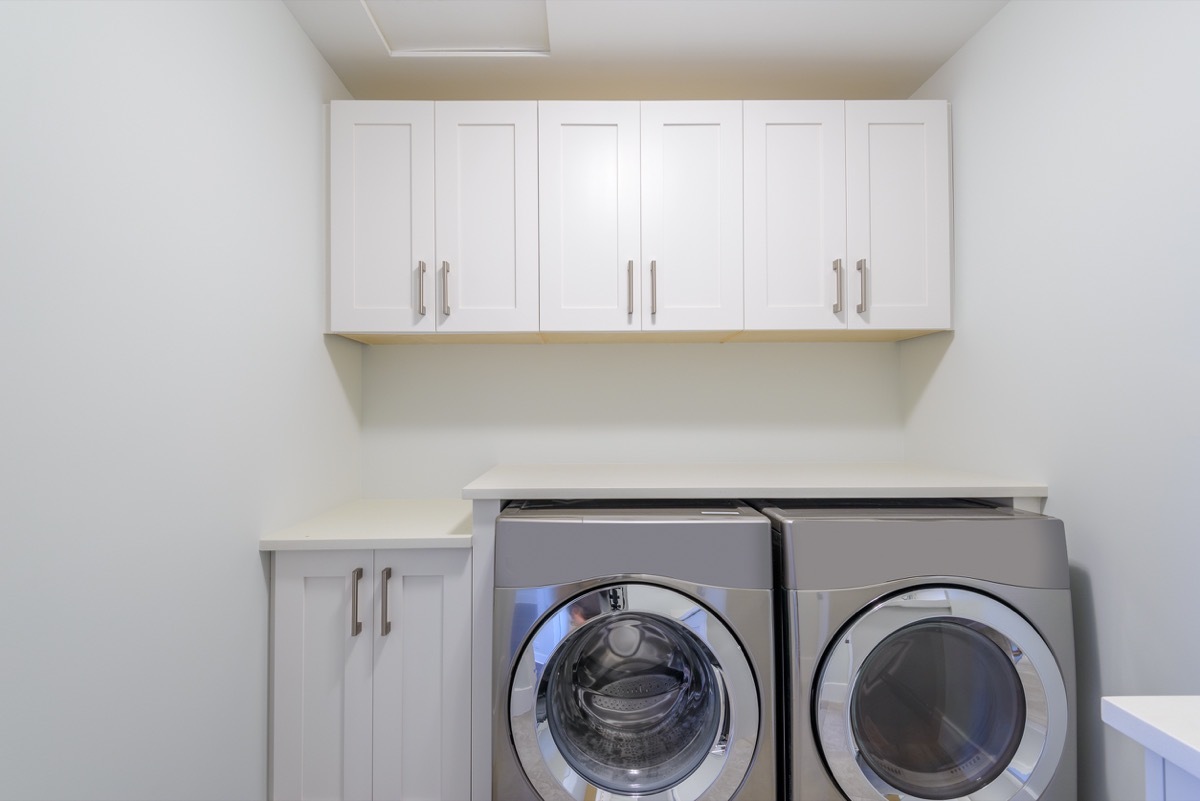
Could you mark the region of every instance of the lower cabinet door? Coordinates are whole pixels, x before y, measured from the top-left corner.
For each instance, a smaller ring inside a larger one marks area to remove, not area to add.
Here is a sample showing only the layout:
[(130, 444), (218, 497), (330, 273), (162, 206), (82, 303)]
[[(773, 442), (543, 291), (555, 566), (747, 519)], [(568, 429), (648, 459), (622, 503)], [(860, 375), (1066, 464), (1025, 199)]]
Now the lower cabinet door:
[(282, 800), (337, 799), (356, 801), (372, 797), (372, 629), (371, 581), (373, 560), (372, 551), (281, 551), (274, 554), (273, 581), (271, 760), (271, 797)]
[(471, 573), (469, 549), (457, 549), (377, 551), (375, 555), (376, 617), (374, 657), (373, 796), (376, 801), (463, 800), (470, 798), (470, 763)]
[(319, 551), (280, 551), (273, 554), (270, 796), (281, 801), (430, 801), (470, 798), (471, 551), (465, 548), (442, 549)]

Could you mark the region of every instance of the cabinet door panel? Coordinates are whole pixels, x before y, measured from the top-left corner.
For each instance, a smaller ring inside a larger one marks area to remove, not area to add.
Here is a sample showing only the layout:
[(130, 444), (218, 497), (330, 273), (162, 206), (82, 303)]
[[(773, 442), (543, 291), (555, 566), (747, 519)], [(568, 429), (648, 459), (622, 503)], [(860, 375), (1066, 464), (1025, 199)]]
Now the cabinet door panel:
[(1175, 764), (1168, 761), (1163, 761), (1163, 798), (1167, 801), (1183, 801), (1200, 798), (1200, 777), (1186, 771)]
[[(747, 101), (744, 105), (745, 131), (745, 312), (747, 329), (826, 329), (845, 328), (845, 142), (843, 101)], [(841, 260), (843, 292), (838, 309), (839, 276), (834, 263)]]
[[(847, 227), (853, 305), (865, 304), (866, 311), (850, 314), (850, 328), (915, 329), (950, 327), (950, 208), (948, 108), (944, 101), (847, 101)], [(860, 260), (865, 267), (865, 277), (857, 270)]]
[(639, 301), (640, 249), (640, 157), (639, 104), (635, 102), (544, 102), (539, 104), (539, 151), (541, 270), (541, 329), (548, 331), (619, 331), (640, 329)]
[[(382, 551), (376, 552), (377, 619), (382, 622), (375, 634), (374, 798), (378, 801), (428, 799), (467, 799), (470, 794), (470, 626), (471, 622), (470, 553), (464, 549)], [(386, 605), (383, 609), (383, 571), (390, 568)], [(383, 634), (383, 620), (391, 622), (390, 633)]]
[[(274, 554), (273, 684), (272, 755), (272, 797), (279, 799), (367, 799), (371, 798), (372, 650), (372, 614), (370, 601), (372, 564), (371, 552), (315, 552), (285, 551)], [(363, 578), (358, 582), (360, 634), (352, 632), (354, 572), (361, 569)]]
[[(434, 123), (433, 102), (332, 102), (331, 107), (331, 234), (330, 327), (334, 332), (415, 332), (435, 330), (432, 299), (434, 258)], [(426, 263), (426, 312), (420, 311), (420, 262)]]
[(642, 317), (644, 330), (733, 330), (742, 329), (742, 126), (740, 102), (658, 102), (642, 104), (643, 271), (643, 301)]
[(437, 328), (444, 331), (476, 332), (534, 331), (538, 328), (537, 197), (537, 110), (534, 102), (439, 102), (436, 106), (437, 153), (436, 162), (438, 293)]

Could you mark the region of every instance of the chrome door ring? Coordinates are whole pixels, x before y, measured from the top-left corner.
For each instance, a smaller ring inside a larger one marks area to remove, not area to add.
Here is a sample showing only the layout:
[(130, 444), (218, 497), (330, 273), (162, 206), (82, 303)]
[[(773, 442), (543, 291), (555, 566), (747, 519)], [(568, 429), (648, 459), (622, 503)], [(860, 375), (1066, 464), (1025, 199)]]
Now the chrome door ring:
[[(535, 628), (522, 647), (511, 683), (509, 701), (510, 736), (525, 774), (541, 797), (549, 801), (579, 801), (599, 794), (612, 799), (636, 798), (642, 801), (721, 801), (731, 798), (749, 770), (757, 747), (759, 723), (759, 695), (752, 669), (741, 646), (724, 622), (698, 599), (663, 586), (639, 582), (615, 582), (598, 586), (555, 607)], [(706, 655), (717, 684), (720, 709), (716, 736), (699, 764), (678, 783), (649, 793), (624, 793), (591, 782), (571, 765), (551, 733), (545, 699), (545, 668), (577, 632), (570, 625), (570, 609), (575, 602), (594, 596), (602, 598), (608, 610), (587, 624), (615, 615), (643, 614), (672, 621), (696, 639)], [(537, 662), (534, 644), (540, 638), (545, 664)], [(620, 598), (620, 609), (611, 609), (612, 598)]]

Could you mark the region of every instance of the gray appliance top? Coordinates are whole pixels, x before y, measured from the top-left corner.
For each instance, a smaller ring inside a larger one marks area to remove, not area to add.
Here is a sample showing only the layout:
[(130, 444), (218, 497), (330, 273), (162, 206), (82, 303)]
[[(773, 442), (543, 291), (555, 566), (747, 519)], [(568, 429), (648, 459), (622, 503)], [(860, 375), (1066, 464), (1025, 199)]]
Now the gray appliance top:
[(779, 584), (788, 590), (828, 590), (869, 586), (892, 581), (928, 577), (963, 578), (1031, 588), (1069, 588), (1069, 573), (1063, 524), (1055, 518), (975, 501), (894, 501), (798, 504), (794, 501), (758, 501), (753, 505), (771, 520), (779, 556)]
[(495, 587), (541, 587), (611, 576), (663, 577), (706, 586), (768, 590), (773, 586), (771, 526), (767, 518), (740, 501), (701, 500), (635, 501), (520, 501), (509, 504), (496, 519)]
[(584, 499), (580, 500), (520, 500), (509, 503), (500, 514), (500, 518), (549, 519), (584, 521), (608, 521), (622, 519), (653, 519), (719, 522), (735, 518), (761, 519), (761, 514), (741, 500), (677, 499), (656, 500), (652, 499), (615, 500)]

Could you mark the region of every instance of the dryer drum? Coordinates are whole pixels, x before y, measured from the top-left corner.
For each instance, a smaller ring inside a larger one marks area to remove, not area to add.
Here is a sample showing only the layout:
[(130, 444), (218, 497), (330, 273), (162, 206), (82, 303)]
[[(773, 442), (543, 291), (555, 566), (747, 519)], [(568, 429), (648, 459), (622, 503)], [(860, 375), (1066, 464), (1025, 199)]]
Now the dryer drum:
[(878, 602), (851, 621), (826, 654), (815, 689), (814, 720), (823, 755), (831, 773), (848, 796), (855, 799), (908, 799), (912, 801), (945, 801), (963, 798), (1003, 801), (1038, 798), (1056, 767), (1065, 742), (1066, 690), (1054, 657), (1036, 630), (1015, 611), (990, 596), (957, 587), (929, 587), (903, 592)]
[(700, 765), (717, 739), (720, 723), (719, 679), (696, 637), (676, 622), (655, 615), (624, 612), (592, 620), (573, 635), (548, 664), (543, 679), (550, 732), (571, 767), (598, 786), (620, 792), (636, 787), (641, 792), (653, 792), (678, 783)]
[(853, 733), (863, 759), (896, 788), (913, 796), (938, 801), (960, 797), (995, 780), (1009, 765), (1019, 745), (1026, 715), (1025, 693), (1010, 657), (993, 640), (961, 621), (949, 618), (934, 618), (899, 629), (874, 648), (863, 663), (851, 697), (850, 717)]

